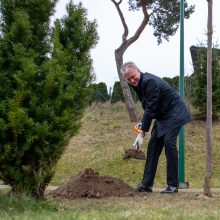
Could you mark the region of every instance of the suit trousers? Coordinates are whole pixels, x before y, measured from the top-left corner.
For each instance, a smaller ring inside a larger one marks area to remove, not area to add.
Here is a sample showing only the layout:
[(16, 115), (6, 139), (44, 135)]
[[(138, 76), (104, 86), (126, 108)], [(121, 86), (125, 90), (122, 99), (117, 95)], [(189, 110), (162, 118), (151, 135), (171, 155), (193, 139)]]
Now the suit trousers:
[(157, 137), (157, 128), (156, 121), (152, 130), (150, 139), (148, 144), (147, 155), (144, 172), (142, 183), (147, 186), (153, 186), (155, 176), (158, 164), (159, 158), (161, 154), (163, 147), (165, 147), (166, 162), (167, 176), (167, 185), (179, 186), (178, 185), (178, 152), (176, 144), (177, 142), (177, 138), (181, 127), (178, 127), (167, 131), (163, 136), (159, 137)]

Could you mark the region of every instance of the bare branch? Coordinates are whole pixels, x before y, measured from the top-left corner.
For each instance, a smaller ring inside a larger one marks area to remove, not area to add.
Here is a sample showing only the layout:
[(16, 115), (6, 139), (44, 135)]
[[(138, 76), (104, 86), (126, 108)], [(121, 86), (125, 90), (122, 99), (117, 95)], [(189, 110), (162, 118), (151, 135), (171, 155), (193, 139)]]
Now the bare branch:
[(127, 47), (131, 45), (132, 43), (138, 39), (141, 34), (148, 23), (149, 19), (149, 15), (146, 8), (146, 0), (141, 0), (141, 4), (142, 10), (144, 17), (140, 25), (135, 33), (132, 37), (128, 39), (127, 43)]
[(122, 36), (122, 41), (125, 42), (127, 38), (128, 34), (128, 27), (125, 21), (124, 15), (123, 14), (120, 8), (120, 4), (122, 3), (122, 0), (121, 0), (118, 2), (114, 1), (116, 0), (111, 0), (114, 4), (117, 10), (121, 20), (122, 24), (124, 28), (124, 32)]

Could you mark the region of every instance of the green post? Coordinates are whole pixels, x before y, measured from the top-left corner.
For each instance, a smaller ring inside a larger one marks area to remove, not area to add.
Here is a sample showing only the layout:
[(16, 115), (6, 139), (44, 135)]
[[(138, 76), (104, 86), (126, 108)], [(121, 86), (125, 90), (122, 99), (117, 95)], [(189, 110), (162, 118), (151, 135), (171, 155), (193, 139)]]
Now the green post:
[[(184, 100), (184, 0), (181, 0), (180, 3), (180, 72), (179, 89), (180, 95), (183, 100)], [(184, 135), (184, 127), (182, 127), (180, 131), (179, 138), (179, 188), (188, 188), (189, 186), (189, 184), (185, 182), (185, 155), (184, 148), (185, 144)]]

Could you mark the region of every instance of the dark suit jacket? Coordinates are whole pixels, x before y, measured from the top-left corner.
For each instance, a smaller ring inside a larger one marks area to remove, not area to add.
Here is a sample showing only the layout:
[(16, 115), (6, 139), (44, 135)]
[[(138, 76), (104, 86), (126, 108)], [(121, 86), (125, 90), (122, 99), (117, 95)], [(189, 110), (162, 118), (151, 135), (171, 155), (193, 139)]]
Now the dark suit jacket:
[(180, 97), (178, 93), (174, 91), (174, 90), (167, 82), (160, 78), (156, 76), (149, 73), (142, 73), (141, 71), (140, 80), (137, 87), (133, 87), (137, 93), (140, 101), (144, 110), (142, 121), (142, 130), (148, 132), (151, 124), (152, 119), (156, 119), (157, 129), (157, 133), (158, 137), (163, 136), (168, 130), (182, 126), (186, 123), (191, 121), (191, 116), (185, 104)]

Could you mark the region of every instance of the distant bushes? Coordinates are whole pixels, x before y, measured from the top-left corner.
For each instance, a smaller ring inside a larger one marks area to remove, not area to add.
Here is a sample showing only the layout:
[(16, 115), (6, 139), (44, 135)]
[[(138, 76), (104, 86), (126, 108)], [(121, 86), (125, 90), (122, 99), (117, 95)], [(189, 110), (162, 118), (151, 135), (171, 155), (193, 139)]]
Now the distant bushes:
[[(188, 106), (193, 106), (197, 111), (196, 117), (202, 119), (206, 119), (206, 82), (207, 84), (206, 77), (206, 50), (201, 50), (198, 57), (197, 63), (197, 67), (194, 73), (190, 76), (184, 76), (184, 97), (186, 102)], [(91, 94), (90, 103), (95, 102), (104, 102), (109, 101), (113, 104), (121, 101), (124, 102), (124, 98), (119, 80), (114, 83), (113, 90), (111, 87), (108, 93), (107, 87), (105, 83), (94, 84), (90, 85), (91, 90)], [(219, 57), (214, 49), (213, 54), (213, 67), (212, 71), (213, 81), (213, 85), (212, 96), (213, 106), (212, 110), (213, 118), (218, 118), (220, 111), (220, 98), (219, 100), (220, 92), (220, 74)], [(176, 76), (172, 78), (166, 77), (162, 78), (171, 85), (175, 91), (179, 92), (179, 76)], [(136, 102), (138, 101), (138, 97), (132, 87), (129, 87), (134, 101)]]
[[(89, 88), (90, 90), (90, 95), (89, 102), (90, 104), (94, 102), (98, 103), (99, 102), (103, 103), (107, 101), (109, 101), (113, 104), (120, 101), (124, 102), (124, 97), (123, 95), (121, 86), (119, 81), (117, 81), (114, 83), (113, 90), (110, 86), (109, 93), (106, 84), (103, 82), (101, 82), (97, 84), (90, 84)], [(134, 101), (136, 102), (138, 99), (138, 97), (132, 87), (130, 87), (130, 90)]]
[(108, 93), (106, 84), (102, 82), (101, 82), (97, 84), (90, 84), (89, 88), (90, 90), (90, 96), (89, 100), (90, 104), (93, 102), (104, 102), (109, 101), (110, 97), (110, 95)]

